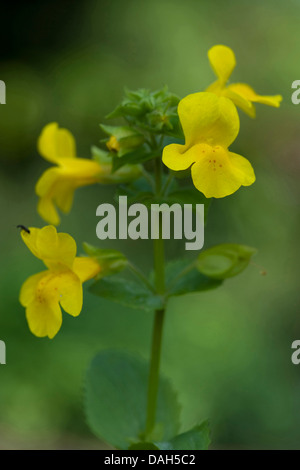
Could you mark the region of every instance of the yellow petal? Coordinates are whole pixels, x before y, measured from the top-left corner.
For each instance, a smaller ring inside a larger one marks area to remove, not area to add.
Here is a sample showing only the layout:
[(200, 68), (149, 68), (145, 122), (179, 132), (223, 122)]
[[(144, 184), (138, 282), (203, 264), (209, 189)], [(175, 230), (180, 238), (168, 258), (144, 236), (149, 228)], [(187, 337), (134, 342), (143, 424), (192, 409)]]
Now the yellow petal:
[(63, 172), (60, 167), (55, 167), (49, 169), (45, 171), (39, 179), (36, 185), (35, 189), (36, 193), (40, 198), (38, 202), (37, 210), (40, 216), (47, 222), (53, 225), (59, 225), (60, 219), (53, 200), (56, 194), (60, 194), (60, 187), (64, 188), (63, 179)]
[(191, 164), (195, 162), (194, 147), (191, 147), (188, 151), (186, 145), (174, 144), (170, 144), (163, 149), (162, 160), (165, 165), (172, 170), (176, 171), (185, 170), (191, 166)]
[(242, 95), (235, 92), (234, 93), (233, 89), (231, 85), (223, 90), (223, 96), (224, 96), (232, 100), (233, 103), (251, 117), (255, 119), (256, 112), (255, 107), (251, 101), (246, 98)]
[(225, 96), (223, 92), (224, 92), (225, 88), (224, 87), (220, 81), (221, 80), (217, 80), (214, 82), (206, 88), (205, 92), (208, 92), (213, 93), (219, 96)]
[(73, 270), (77, 275), (80, 278), (81, 282), (84, 282), (95, 277), (101, 270), (101, 268), (99, 264), (92, 258), (86, 257), (76, 257), (74, 261), (73, 268)]
[(239, 117), (235, 106), (228, 98), (220, 97), (212, 93), (204, 92), (189, 95), (180, 101), (178, 108), (178, 112), (186, 140), (185, 144), (188, 148), (197, 143), (206, 143), (210, 145), (220, 145), (226, 148), (234, 141), (239, 131)]
[[(78, 186), (88, 184), (89, 182), (93, 183), (101, 180), (101, 176), (103, 172), (107, 173), (106, 167), (103, 171), (101, 164), (93, 160), (89, 159), (81, 158), (77, 158), (74, 160), (64, 159), (64, 158), (60, 160), (59, 164), (63, 171), (64, 177), (66, 179), (75, 180), (79, 181)], [(82, 184), (79, 182), (82, 181)]]
[(56, 162), (62, 158), (72, 158), (76, 157), (76, 147), (75, 140), (73, 136), (67, 129), (59, 128), (57, 123), (54, 122), (49, 124), (44, 127), (39, 137), (38, 142), (38, 150), (41, 155), (47, 160), (52, 162)]
[(77, 248), (75, 240), (67, 233), (57, 233), (56, 228), (50, 225), (45, 227), (40, 230), (39, 235), (37, 239), (37, 246), (40, 257), (49, 268), (55, 269), (56, 264), (62, 264), (66, 266), (71, 268), (73, 264), (76, 254)]
[(77, 249), (75, 240), (68, 234), (64, 233), (57, 233), (56, 228), (50, 224), (40, 229), (29, 227), (30, 234), (22, 230), (21, 235), (24, 242), (33, 254), (38, 258), (44, 261), (47, 267), (54, 269), (60, 268), (61, 265), (71, 268), (73, 264)]
[[(50, 168), (43, 173), (36, 185), (36, 193), (40, 198), (38, 204), (38, 212), (43, 219), (54, 225), (59, 225), (60, 218), (56, 209), (56, 204), (63, 212), (67, 213), (71, 208), (75, 189), (84, 186), (99, 182), (106, 177), (108, 171), (107, 164), (104, 168), (94, 161), (86, 159), (71, 159), (61, 158), (58, 167)], [(111, 170), (111, 164), (108, 169)]]
[(75, 188), (72, 185), (65, 182), (65, 184), (62, 184), (55, 194), (54, 199), (57, 206), (62, 212), (67, 213), (70, 211), (73, 203), (74, 197)]
[(73, 316), (77, 316), (81, 312), (83, 299), (82, 290), (82, 283), (76, 273), (64, 267), (64, 270), (58, 271), (53, 271), (49, 270), (30, 277), (23, 285), (20, 294), (20, 302), (27, 307), (26, 314), (30, 329), (34, 334), (41, 337), (46, 336), (53, 337), (59, 329), (62, 321), (60, 305), (65, 311)]
[(78, 276), (72, 271), (57, 273), (50, 286), (53, 290), (56, 287), (59, 293), (59, 300), (60, 304), (64, 311), (73, 316), (78, 316), (82, 309), (83, 299), (82, 284)]
[(208, 52), (208, 57), (211, 65), (215, 73), (223, 86), (226, 83), (232, 72), (236, 64), (236, 61), (234, 53), (229, 47), (222, 45), (216, 45), (211, 48)]
[(200, 191), (208, 198), (212, 197), (219, 198), (227, 196), (233, 193), (239, 189), (241, 185), (247, 186), (251, 184), (255, 181), (255, 177), (253, 169), (249, 161), (243, 157), (220, 148), (211, 153), (206, 155), (192, 166), (191, 172), (194, 185)]
[(30, 276), (23, 284), (21, 288), (19, 298), (21, 305), (25, 307), (27, 306), (34, 300), (37, 288), (38, 285), (41, 279), (45, 278), (46, 274), (47, 276), (48, 271), (44, 271), (37, 274)]
[(36, 184), (35, 189), (36, 194), (40, 197), (42, 197), (49, 194), (54, 191), (53, 190), (54, 186), (59, 180), (59, 179), (63, 177), (64, 172), (59, 167), (55, 166), (55, 167), (50, 168), (43, 173), (39, 179)]
[(260, 103), (275, 107), (279, 107), (282, 100), (282, 95), (265, 96), (259, 95), (255, 92), (253, 88), (246, 84), (242, 83), (237, 83), (229, 86), (228, 89), (239, 95), (248, 101)]
[(50, 224), (58, 226), (60, 222), (60, 218), (54, 203), (53, 199), (47, 195), (45, 196), (40, 198), (38, 202), (37, 209), (38, 214), (47, 222)]
[(40, 300), (38, 298), (31, 302), (26, 309), (26, 316), (28, 323), (30, 331), (35, 335), (39, 337), (43, 337), (47, 336), (52, 339), (56, 335), (60, 328), (62, 323), (62, 316), (61, 309), (58, 302), (51, 302)]
[(32, 227), (29, 227), (29, 234), (26, 230), (21, 230), (20, 234), (22, 239), (26, 245), (33, 254), (35, 256), (40, 259), (40, 255), (37, 246), (37, 240), (40, 229)]

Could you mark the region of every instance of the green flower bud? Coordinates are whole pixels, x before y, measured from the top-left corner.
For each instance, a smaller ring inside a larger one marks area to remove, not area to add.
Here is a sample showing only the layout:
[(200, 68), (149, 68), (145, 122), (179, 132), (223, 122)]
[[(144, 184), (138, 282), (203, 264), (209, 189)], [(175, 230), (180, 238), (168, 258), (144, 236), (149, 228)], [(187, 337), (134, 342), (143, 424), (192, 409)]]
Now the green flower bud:
[(110, 138), (105, 140), (107, 148), (110, 152), (115, 153), (120, 157), (132, 151), (141, 146), (144, 142), (144, 136), (141, 134), (126, 126), (117, 126), (119, 127), (112, 126), (100, 125), (101, 128)]

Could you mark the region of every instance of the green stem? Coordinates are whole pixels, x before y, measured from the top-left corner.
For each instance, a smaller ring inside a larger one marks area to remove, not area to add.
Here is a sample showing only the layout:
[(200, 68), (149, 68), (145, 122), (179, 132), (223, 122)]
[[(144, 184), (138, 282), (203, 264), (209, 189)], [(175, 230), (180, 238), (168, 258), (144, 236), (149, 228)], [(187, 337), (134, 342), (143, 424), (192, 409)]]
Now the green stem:
[(174, 176), (172, 172), (169, 172), (168, 178), (167, 179), (162, 189), (162, 194), (165, 195), (167, 194), (167, 191), (174, 178)]
[[(164, 318), (165, 314), (165, 309), (163, 308), (155, 311), (155, 315), (152, 339), (150, 366), (148, 388), (147, 412), (146, 423), (146, 436), (149, 436), (155, 425), (157, 402), (159, 383), (159, 376), (161, 349)], [(161, 219), (159, 222), (159, 238), (154, 240), (154, 260), (155, 282), (156, 293), (163, 296), (165, 292), (164, 251), (164, 242), (162, 238), (162, 234)], [(162, 177), (161, 159), (155, 159), (155, 166), (156, 195), (160, 194)]]
[(155, 316), (152, 340), (151, 358), (150, 367), (148, 389), (147, 417), (146, 422), (146, 437), (150, 435), (154, 427), (155, 423), (157, 403), (157, 399), (159, 384), (159, 373), (163, 327), (165, 309), (155, 311)]

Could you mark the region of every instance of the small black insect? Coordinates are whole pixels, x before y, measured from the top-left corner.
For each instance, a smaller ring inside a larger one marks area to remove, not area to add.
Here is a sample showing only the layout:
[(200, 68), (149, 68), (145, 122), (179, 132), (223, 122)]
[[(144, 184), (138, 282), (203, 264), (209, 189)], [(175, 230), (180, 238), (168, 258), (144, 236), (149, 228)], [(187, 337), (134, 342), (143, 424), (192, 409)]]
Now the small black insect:
[(30, 234), (30, 230), (23, 225), (17, 225), (17, 228), (21, 228), (20, 229), (25, 231), (29, 234)]

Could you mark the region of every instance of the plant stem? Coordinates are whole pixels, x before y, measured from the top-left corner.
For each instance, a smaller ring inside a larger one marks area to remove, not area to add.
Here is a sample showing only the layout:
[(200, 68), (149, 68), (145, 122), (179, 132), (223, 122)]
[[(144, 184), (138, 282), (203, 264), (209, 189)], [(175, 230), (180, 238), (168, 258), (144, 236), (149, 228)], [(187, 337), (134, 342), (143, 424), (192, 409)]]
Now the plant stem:
[[(146, 421), (146, 436), (149, 436), (154, 427), (155, 423), (159, 382), (159, 374), (161, 350), (163, 327), (165, 312), (164, 308), (155, 311), (155, 316), (153, 329), (151, 354), (148, 389), (147, 414)], [(157, 294), (164, 296), (165, 290), (164, 254), (164, 242), (162, 238), (162, 231), (161, 220), (159, 220), (159, 238), (154, 240), (154, 260), (155, 282), (155, 286)], [(157, 158), (155, 161), (155, 169), (156, 195), (159, 195), (161, 191), (162, 171), (161, 166), (161, 159)]]
[(155, 311), (155, 316), (152, 340), (152, 345), (148, 389), (147, 417), (146, 422), (146, 436), (149, 436), (154, 427), (156, 415), (157, 399), (159, 384), (159, 373), (160, 361), (161, 349), (163, 326), (164, 319), (165, 309)]
[(167, 179), (162, 189), (162, 194), (165, 195), (167, 194), (167, 191), (174, 178), (174, 176), (172, 172), (169, 172), (168, 178)]

